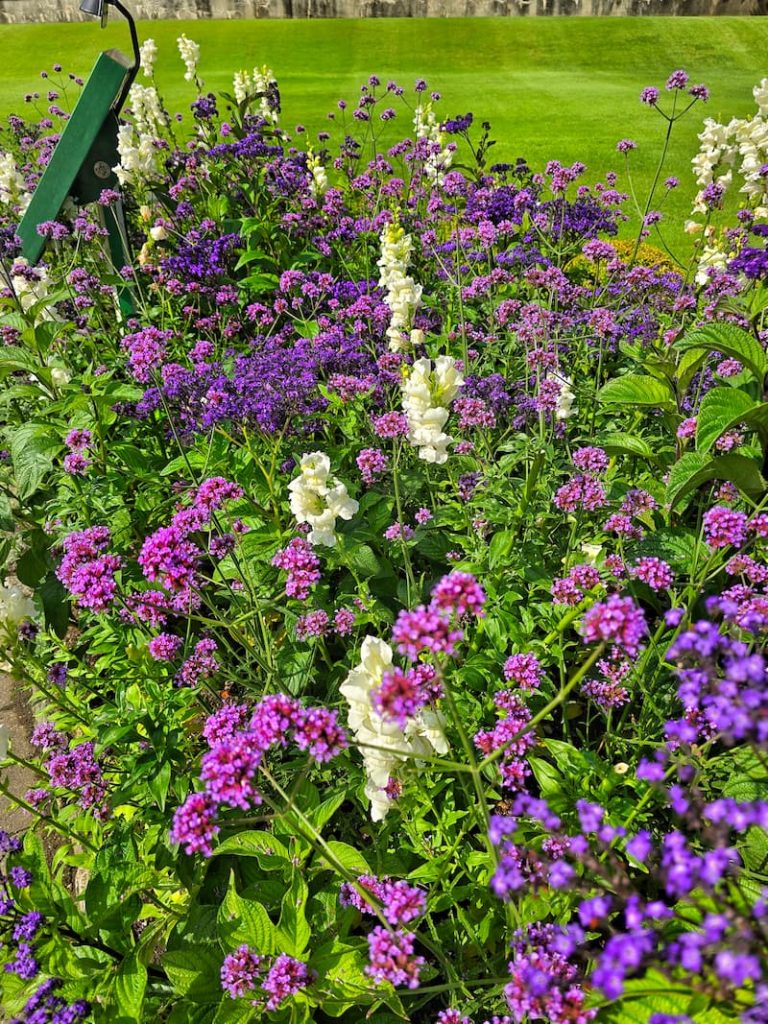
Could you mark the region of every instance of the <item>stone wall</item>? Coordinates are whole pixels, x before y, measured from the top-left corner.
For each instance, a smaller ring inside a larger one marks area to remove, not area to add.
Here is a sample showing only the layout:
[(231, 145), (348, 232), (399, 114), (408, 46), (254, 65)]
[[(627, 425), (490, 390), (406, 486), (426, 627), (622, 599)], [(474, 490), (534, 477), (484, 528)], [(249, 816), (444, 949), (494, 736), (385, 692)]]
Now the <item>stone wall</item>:
[[(137, 18), (189, 19), (200, 18), (346, 18), (369, 17), (448, 17), (481, 16), (521, 17), (560, 15), (588, 16), (697, 15), (768, 15), (768, 0), (132, 0), (130, 7)], [(74, 21), (87, 19), (79, 12), (77, 0), (0, 0), (0, 23)]]

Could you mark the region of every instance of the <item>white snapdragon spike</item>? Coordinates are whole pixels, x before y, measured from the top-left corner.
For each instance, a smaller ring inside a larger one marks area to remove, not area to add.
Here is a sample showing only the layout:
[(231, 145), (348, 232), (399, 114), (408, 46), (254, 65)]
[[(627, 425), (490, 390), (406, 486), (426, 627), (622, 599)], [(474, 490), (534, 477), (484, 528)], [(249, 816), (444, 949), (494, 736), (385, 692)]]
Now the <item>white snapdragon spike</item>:
[(418, 456), (426, 462), (441, 464), (448, 459), (447, 447), (454, 439), (442, 430), (449, 417), (449, 405), (464, 382), (463, 376), (456, 368), (456, 360), (449, 356), (439, 356), (433, 367), (431, 360), (425, 358), (415, 361), (402, 386), (403, 406), (409, 425), (408, 441), (418, 449)]
[(277, 82), (272, 70), (265, 65), (259, 68), (254, 68), (253, 73), (253, 87), (256, 92), (261, 94), (259, 113), (268, 123), (277, 124), (279, 119), (279, 114), (277, 110), (273, 109), (270, 105), (267, 95), (271, 88), (276, 87)]
[(425, 163), (425, 173), (429, 181), (434, 184), (442, 184), (445, 173), (451, 166), (453, 155), (452, 149), (444, 147), (445, 133), (441, 131), (440, 124), (433, 111), (431, 101), (424, 105), (418, 105), (414, 113), (413, 126), (417, 139), (426, 139), (431, 145), (432, 150)]
[(140, 135), (157, 135), (169, 125), (169, 119), (164, 110), (157, 90), (151, 86), (143, 86), (135, 82), (130, 91), (128, 100), (131, 110), (133, 126)]
[(160, 173), (160, 161), (161, 153), (154, 144), (153, 136), (139, 133), (132, 124), (123, 124), (119, 126), (117, 147), (121, 162), (113, 169), (121, 185), (150, 181), (156, 179)]
[(403, 351), (411, 348), (411, 339), (413, 318), (421, 303), (422, 289), (407, 273), (410, 262), (412, 247), (412, 237), (406, 233), (400, 224), (395, 221), (385, 226), (380, 237), (381, 255), (377, 264), (380, 270), (379, 286), (388, 290), (384, 300), (391, 312), (390, 324), (386, 331), (391, 351)]
[(184, 77), (186, 81), (193, 81), (196, 76), (197, 67), (200, 56), (200, 49), (198, 44), (191, 40), (183, 33), (177, 40), (177, 44), (181, 58), (184, 64), (186, 69)]
[(322, 451), (304, 454), (300, 463), (300, 475), (289, 484), (291, 510), (298, 523), (306, 523), (312, 528), (307, 538), (313, 546), (324, 545), (330, 547), (335, 546), (337, 539), (335, 527), (337, 518), (349, 520), (355, 515), (359, 507), (358, 502), (350, 498), (345, 485), (330, 475), (330, 460)]
[(571, 378), (559, 375), (555, 375), (560, 383), (561, 387), (560, 392), (557, 398), (555, 408), (555, 419), (561, 421), (568, 419), (575, 410), (575, 394), (572, 389), (572, 382)]
[(17, 206), (23, 213), (31, 199), (31, 193), (27, 192), (25, 186), (25, 179), (18, 169), (14, 156), (10, 153), (0, 153), (0, 205), (10, 205)]
[[(740, 182), (739, 190), (758, 221), (768, 219), (768, 180), (760, 171), (768, 162), (768, 78), (764, 78), (752, 91), (758, 109), (752, 118), (735, 118), (726, 124), (721, 124), (710, 118), (704, 121), (704, 130), (699, 134), (700, 150), (692, 162), (694, 175), (699, 189), (693, 205), (693, 214), (702, 216), (709, 213), (704, 190), (712, 184), (719, 185), (727, 193), (736, 178)], [(695, 281), (701, 285), (706, 284), (713, 269), (725, 269), (732, 254), (725, 251), (712, 235), (701, 251)], [(687, 222), (686, 231), (694, 232), (694, 222)]]
[(233, 84), (233, 92), (236, 102), (239, 104), (244, 102), (253, 90), (252, 82), (249, 73), (243, 70), (234, 73)]
[(158, 48), (153, 38), (148, 38), (142, 44), (139, 51), (141, 67), (143, 75), (148, 78), (152, 77), (154, 73), (154, 67), (158, 52)]
[(308, 170), (311, 175), (310, 188), (310, 193), (316, 197), (322, 196), (329, 189), (329, 182), (326, 170), (311, 148), (307, 151), (307, 166)]
[(380, 687), (384, 673), (392, 667), (393, 649), (379, 638), (367, 636), (361, 646), (361, 663), (350, 671), (340, 690), (349, 705), (348, 722), (362, 755), (366, 772), (365, 794), (371, 804), (370, 811), (373, 822), (383, 820), (390, 808), (392, 802), (386, 791), (388, 784), (400, 764), (408, 759), (447, 753), (449, 747), (444, 732), (444, 721), (440, 713), (424, 708), (409, 721), (405, 731), (395, 722), (379, 715), (372, 704), (372, 692)]

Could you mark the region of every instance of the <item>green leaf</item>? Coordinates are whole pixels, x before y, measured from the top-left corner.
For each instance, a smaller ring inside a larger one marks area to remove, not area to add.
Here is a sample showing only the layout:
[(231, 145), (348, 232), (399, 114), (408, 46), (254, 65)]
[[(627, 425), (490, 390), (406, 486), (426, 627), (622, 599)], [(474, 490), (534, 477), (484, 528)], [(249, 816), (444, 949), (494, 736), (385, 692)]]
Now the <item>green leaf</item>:
[(259, 830), (240, 832), (224, 840), (214, 851), (214, 856), (233, 854), (240, 856), (257, 858), (261, 866), (266, 870), (283, 868), (291, 863), (288, 851), (281, 841), (268, 832)]
[(313, 826), (318, 832), (322, 832), (323, 827), (332, 819), (336, 812), (346, 800), (348, 795), (346, 790), (342, 790), (323, 801), (318, 807), (308, 812), (306, 816)]
[[(329, 840), (326, 844), (334, 859), (345, 869), (356, 876), (370, 873), (370, 867), (361, 853), (353, 847), (341, 841)], [(325, 863), (329, 863), (327, 859), (320, 854)], [(334, 866), (329, 864), (330, 868)]]
[(352, 568), (364, 578), (374, 577), (380, 575), (382, 571), (382, 565), (370, 546), (366, 544), (357, 546), (350, 552), (349, 561)]
[(260, 954), (267, 955), (275, 951), (276, 947), (275, 927), (261, 903), (243, 898), (237, 892), (234, 872), (232, 872), (226, 895), (219, 909), (217, 917), (217, 929), (219, 938), (225, 949), (244, 943), (249, 945)]
[(629, 374), (607, 382), (597, 395), (602, 404), (613, 404), (635, 406), (651, 406), (668, 410), (676, 409), (675, 397), (670, 386), (650, 376), (641, 374)]
[(744, 494), (755, 497), (762, 495), (768, 488), (768, 483), (762, 476), (759, 465), (756, 461), (738, 453), (732, 453), (714, 458), (710, 458), (700, 453), (688, 453), (677, 463), (670, 474), (667, 490), (667, 501), (671, 507), (692, 490), (711, 480), (721, 480), (731, 482)]
[(42, 603), (46, 626), (54, 631), (59, 638), (63, 638), (67, 631), (69, 623), (70, 605), (67, 592), (52, 570), (46, 577), (38, 591)]
[(53, 464), (53, 452), (61, 447), (59, 440), (51, 428), (43, 424), (32, 422), (17, 427), (10, 436), (10, 448), (19, 496), (21, 500), (27, 499), (37, 490)]
[(165, 810), (165, 804), (171, 777), (171, 762), (165, 761), (161, 766), (159, 770), (150, 777), (147, 784), (151, 795), (154, 797), (161, 811)]
[(138, 960), (135, 950), (122, 961), (117, 970), (114, 989), (117, 1008), (120, 1014), (132, 1020), (140, 1020), (148, 976), (147, 968)]
[(196, 1003), (218, 1003), (221, 997), (220, 971), (223, 957), (217, 946), (209, 944), (201, 944), (196, 946), (188, 946), (183, 949), (167, 952), (162, 959), (162, 966), (173, 986), (174, 991)]
[(768, 357), (760, 344), (751, 334), (734, 324), (722, 322), (698, 327), (686, 333), (673, 347), (681, 352), (693, 349), (703, 349), (711, 352), (715, 351), (736, 359), (751, 370), (761, 384), (768, 370)]
[(234, 1000), (226, 993), (222, 998), (213, 1020), (212, 1024), (243, 1024), (253, 1018), (254, 1008), (247, 1002), (243, 1000)]
[(311, 930), (306, 918), (306, 909), (308, 894), (307, 885), (302, 875), (297, 871), (293, 875), (291, 886), (285, 895), (281, 907), (281, 913), (278, 929), (278, 944), (281, 951), (300, 958), (307, 946), (311, 935)]
[(703, 397), (697, 417), (696, 444), (697, 451), (706, 453), (723, 433), (735, 427), (743, 421), (745, 415), (753, 410), (757, 403), (743, 391), (730, 387), (715, 387)]
[(711, 461), (704, 453), (691, 452), (684, 454), (671, 468), (667, 480), (666, 497), (668, 503), (672, 508), (681, 497), (700, 484), (692, 483), (700, 472)]
[(624, 454), (641, 457), (655, 461), (659, 457), (645, 440), (635, 435), (621, 432), (615, 432), (600, 439), (600, 444), (609, 455)]

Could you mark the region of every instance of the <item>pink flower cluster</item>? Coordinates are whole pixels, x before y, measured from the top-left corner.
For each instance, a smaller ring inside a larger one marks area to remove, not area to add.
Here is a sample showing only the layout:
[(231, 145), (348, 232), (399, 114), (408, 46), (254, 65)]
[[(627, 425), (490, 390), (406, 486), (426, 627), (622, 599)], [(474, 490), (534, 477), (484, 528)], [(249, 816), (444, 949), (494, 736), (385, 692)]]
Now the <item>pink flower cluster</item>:
[(637, 606), (631, 597), (622, 597), (617, 594), (611, 594), (605, 602), (594, 604), (585, 614), (582, 620), (582, 635), (586, 643), (607, 642), (615, 645), (629, 657), (635, 657), (640, 649), (641, 643), (648, 630), (646, 619), (643, 610)]
[(219, 830), (216, 822), (221, 807), (235, 807), (246, 810), (261, 803), (261, 796), (255, 787), (255, 776), (265, 754), (274, 746), (285, 747), (291, 739), (301, 751), (306, 751), (317, 763), (324, 763), (336, 756), (348, 745), (346, 734), (336, 721), (336, 712), (322, 707), (305, 708), (295, 699), (282, 694), (266, 696), (254, 707), (249, 717), (248, 709), (242, 705), (226, 705), (208, 719), (203, 734), (211, 747), (202, 760), (200, 777), (205, 787), (204, 792), (192, 793), (175, 813), (171, 833), (171, 841), (183, 845), (188, 854), (212, 855), (211, 841)]
[(169, 526), (160, 528), (144, 539), (138, 561), (146, 578), (151, 581), (157, 581), (174, 595), (171, 601), (172, 608), (181, 614), (199, 606), (199, 583), (198, 568), (203, 555), (202, 549), (189, 538), (190, 534), (197, 532), (210, 524), (216, 512), (226, 503), (242, 496), (242, 488), (218, 476), (203, 482), (192, 494), (192, 504), (178, 511), (173, 517)]
[(322, 578), (319, 570), (320, 562), (312, 547), (304, 537), (294, 537), (285, 548), (277, 552), (272, 560), (272, 565), (283, 570), (288, 573), (285, 590), (287, 596), (306, 601), (312, 586)]
[(537, 657), (529, 653), (519, 653), (509, 657), (504, 664), (503, 673), (506, 680), (513, 682), (520, 688), (524, 690), (535, 690), (539, 688), (543, 679), (543, 669)]
[(410, 989), (418, 988), (420, 971), (425, 962), (423, 957), (414, 955), (414, 945), (415, 935), (400, 929), (393, 932), (383, 926), (376, 926), (368, 936), (369, 952), (369, 962), (364, 971), (378, 983), (388, 981), (394, 986), (405, 985)]
[(393, 628), (392, 638), (399, 652), (415, 662), (420, 652), (426, 650), (436, 654), (444, 653), (452, 657), (456, 652), (456, 644), (463, 639), (463, 631), (451, 624), (453, 620), (472, 615), (478, 618), (484, 616), (485, 592), (473, 575), (455, 570), (441, 579), (432, 591), (432, 600), (428, 606), (421, 605), (414, 609), (400, 612)]
[[(423, 915), (426, 909), (426, 895), (420, 888), (412, 886), (405, 880), (378, 879), (375, 875), (362, 875), (357, 878), (357, 886), (348, 882), (343, 883), (340, 890), (339, 901), (343, 907), (352, 906), (361, 913), (371, 915), (375, 914), (377, 905), (381, 907), (381, 912), (387, 921), (394, 926), (407, 923)], [(369, 892), (374, 899), (369, 900), (360, 892), (359, 888)]]
[(366, 448), (361, 450), (356, 459), (356, 463), (361, 473), (362, 480), (365, 485), (369, 486), (376, 482), (386, 471), (388, 467), (388, 458), (380, 449), (370, 448)]
[(87, 456), (93, 440), (90, 430), (77, 428), (70, 431), (65, 439), (65, 444), (71, 451), (64, 457), (63, 464), (65, 471), (73, 475), (85, 475), (92, 462)]
[(584, 563), (572, 567), (567, 576), (553, 581), (551, 592), (556, 604), (575, 605), (582, 600), (586, 592), (595, 588), (600, 582), (600, 573), (592, 564)]
[(401, 728), (405, 730), (409, 719), (427, 704), (440, 698), (443, 692), (442, 686), (433, 667), (426, 664), (418, 664), (405, 670), (396, 667), (389, 671), (384, 672), (380, 687), (372, 691), (371, 698), (374, 707), (381, 716), (395, 720)]
[(739, 547), (744, 544), (747, 538), (747, 532), (748, 520), (746, 515), (723, 506), (715, 506), (705, 513), (703, 519), (704, 532), (707, 543), (712, 549), (718, 549), (730, 546)]
[(114, 577), (121, 564), (119, 556), (104, 553), (112, 538), (108, 527), (98, 526), (70, 534), (63, 542), (64, 556), (56, 572), (59, 579), (76, 599), (79, 606), (98, 612), (106, 611), (115, 599), (118, 586)]
[(492, 730), (484, 730), (477, 733), (474, 738), (475, 747), (486, 757), (497, 751), (503, 751), (499, 766), (504, 786), (517, 792), (524, 788), (526, 779), (530, 776), (531, 770), (526, 759), (528, 753), (537, 742), (535, 732), (526, 730), (532, 714), (520, 697), (507, 690), (496, 692), (493, 703), (501, 717)]
[(312, 977), (306, 964), (286, 954), (279, 954), (268, 968), (268, 957), (253, 953), (248, 945), (244, 944), (225, 957), (220, 974), (222, 988), (235, 1000), (254, 990), (260, 982), (261, 989), (268, 997), (263, 1007), (268, 1011), (275, 1010), (284, 1002), (311, 983)]

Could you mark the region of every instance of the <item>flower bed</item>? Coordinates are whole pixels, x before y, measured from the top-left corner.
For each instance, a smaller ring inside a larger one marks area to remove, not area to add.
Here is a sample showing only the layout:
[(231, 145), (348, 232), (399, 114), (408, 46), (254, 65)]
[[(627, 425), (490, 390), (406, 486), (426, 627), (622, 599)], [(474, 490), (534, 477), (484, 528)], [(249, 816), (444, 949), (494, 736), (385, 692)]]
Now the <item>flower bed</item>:
[[(231, 97), (203, 93), (196, 44), (182, 37), (180, 51), (194, 99), (192, 137), (184, 137), (150, 82), (134, 86), (120, 138), (120, 188), (39, 228), (49, 244), (39, 267), (21, 261), (13, 228), (55, 141), (53, 120), (10, 123), (0, 164), (5, 284), (2, 305), (5, 447), (0, 474), (5, 559), (17, 578), (0, 593), (8, 664), (39, 710), (31, 792), (8, 794), (30, 814), (23, 838), (1, 833), (2, 1004), (16, 1021), (321, 1022), (564, 1022), (764, 1020), (768, 980), (766, 893), (768, 748), (766, 439), (768, 83), (756, 88), (757, 115), (723, 127), (708, 121), (697, 160), (699, 246), (689, 269), (648, 243), (664, 194), (677, 186), (661, 163), (636, 242), (617, 240), (629, 199), (615, 173), (588, 185), (583, 165), (492, 165), (490, 127), (438, 113), (438, 95), (371, 80), (310, 147), (280, 126), (278, 86), (267, 68), (236, 75)], [(644, 116), (696, 116), (709, 93), (677, 70), (661, 90), (643, 89)], [(99, 211), (124, 203), (132, 265), (112, 270)], [(412, 107), (413, 137), (383, 149), (379, 135), (400, 102)], [(731, 218), (720, 211), (734, 179), (746, 206)]]

